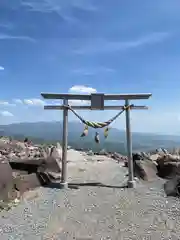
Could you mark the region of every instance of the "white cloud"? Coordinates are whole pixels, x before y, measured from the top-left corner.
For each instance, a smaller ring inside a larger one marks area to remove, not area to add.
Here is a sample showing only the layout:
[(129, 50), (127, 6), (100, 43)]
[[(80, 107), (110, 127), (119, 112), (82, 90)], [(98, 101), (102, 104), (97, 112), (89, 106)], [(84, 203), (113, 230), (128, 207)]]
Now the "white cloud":
[(79, 21), (74, 17), (68, 10), (68, 2), (67, 0), (63, 2), (62, 1), (50, 0), (42, 0), (38, 1), (38, 0), (33, 2), (30, 0), (29, 2), (28, 0), (25, 2), (20, 3), (30, 11), (33, 12), (47, 13), (46, 14), (51, 13), (49, 14), (53, 13), (58, 14), (63, 20), (69, 24), (73, 24)]
[(27, 0), (26, 2), (22, 2), (21, 4), (26, 7), (28, 7), (30, 11), (34, 11), (48, 13), (55, 12), (60, 15), (65, 15), (63, 14), (69, 15), (68, 9), (74, 7), (82, 9), (80, 10), (91, 11), (95, 11), (97, 10), (94, 5), (90, 4), (89, 1), (78, 0), (67, 0), (63, 2), (64, 1), (50, 0), (45, 0), (35, 1)]
[(5, 106), (9, 105), (9, 102), (5, 101), (0, 101), (0, 105), (5, 105)]
[(72, 86), (69, 90), (70, 93), (84, 94), (82, 93), (86, 94), (95, 93), (98, 91), (94, 88), (93, 88), (81, 85), (76, 85)]
[(116, 70), (111, 68), (102, 68), (103, 71), (108, 72), (112, 72), (110, 73), (116, 72)]
[(12, 117), (13, 115), (11, 112), (7, 111), (1, 111), (1, 115), (5, 117)]
[(72, 70), (73, 75), (74, 74), (83, 75), (91, 75), (100, 74), (107, 73), (105, 74), (109, 73), (113, 73), (117, 70), (111, 68), (105, 67), (98, 67), (90, 69), (80, 68)]
[(40, 99), (34, 98), (32, 99), (25, 99), (23, 100), (24, 104), (34, 106), (43, 106), (45, 103), (46, 102)]
[[(73, 86), (69, 89), (69, 93), (80, 94), (88, 94), (95, 93), (98, 91), (94, 88), (81, 85), (75, 85)], [(80, 100), (69, 100), (69, 104), (72, 105), (86, 105), (90, 103), (90, 101)]]
[(2, 28), (11, 29), (13, 28), (13, 24), (9, 22), (4, 22), (6, 23), (0, 23), (0, 27)]
[(70, 100), (67, 102), (71, 105), (86, 105), (90, 103), (90, 101), (82, 100)]
[(172, 34), (165, 32), (157, 32), (150, 34), (131, 41), (127, 41), (123, 42), (119, 41), (114, 42), (110, 42), (105, 39), (100, 39), (94, 43), (90, 42), (90, 44), (76, 50), (75, 49), (75, 53), (80, 54), (93, 54), (97, 52), (104, 52), (121, 51), (133, 48), (137, 48), (148, 44), (152, 44), (156, 43), (161, 42), (169, 37)]
[(0, 66), (0, 71), (3, 71), (4, 69), (4, 67), (2, 66)]
[(34, 105), (33, 104), (32, 100), (26, 99), (24, 99), (24, 104), (30, 105)]
[(73, 1), (74, 8), (75, 7), (77, 7), (83, 10), (90, 11), (97, 11), (97, 8), (91, 3), (89, 2), (91, 1), (78, 0), (80, 1)]
[(90, 70), (81, 68), (80, 69), (76, 69), (72, 70), (73, 75), (74, 74), (83, 75), (91, 75), (95, 74), (95, 71), (94, 70)]
[(20, 99), (13, 99), (13, 103), (14, 102), (17, 104), (23, 104), (23, 101)]
[(7, 40), (5, 39), (13, 40), (14, 39), (19, 40), (23, 40), (32, 42), (36, 42), (34, 41), (36, 40), (28, 36), (17, 36), (13, 35), (3, 34), (1, 32), (0, 36), (0, 40)]
[(48, 101), (47, 104), (52, 105), (58, 105), (58, 106), (63, 104), (63, 101), (60, 99), (61, 100), (57, 99), (59, 100)]
[(17, 106), (15, 104), (11, 103), (10, 103), (7, 101), (0, 101), (0, 106)]

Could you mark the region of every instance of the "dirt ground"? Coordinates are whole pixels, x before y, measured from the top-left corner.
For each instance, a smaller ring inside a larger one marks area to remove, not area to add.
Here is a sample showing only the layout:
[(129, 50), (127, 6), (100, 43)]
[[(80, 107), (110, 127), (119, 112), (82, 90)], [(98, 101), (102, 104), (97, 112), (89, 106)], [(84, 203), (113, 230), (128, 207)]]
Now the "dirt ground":
[(124, 188), (127, 178), (125, 177), (127, 170), (111, 159), (108, 159), (102, 156), (97, 156), (93, 157), (88, 157), (88, 160), (69, 164), (68, 171), (70, 184), (68, 190), (60, 190), (57, 183), (48, 188), (40, 188), (26, 194), (23, 201), (19, 205), (8, 212), (1, 212), (0, 227), (1, 240), (12, 239), (24, 240), (41, 239), (49, 239), (53, 240), (58, 239), (98, 240), (103, 239), (123, 240), (128, 239), (151, 239), (155, 240), (164, 239), (180, 239), (180, 221), (179, 200), (166, 197), (162, 188), (163, 181), (154, 182), (143, 184), (138, 181), (136, 189), (128, 189)]

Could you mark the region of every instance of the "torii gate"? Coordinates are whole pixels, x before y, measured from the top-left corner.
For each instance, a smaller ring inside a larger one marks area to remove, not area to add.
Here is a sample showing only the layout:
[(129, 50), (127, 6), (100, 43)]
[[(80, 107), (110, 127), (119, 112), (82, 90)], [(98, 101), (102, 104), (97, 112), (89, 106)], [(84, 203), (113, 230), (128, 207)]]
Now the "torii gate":
[[(146, 106), (140, 106), (130, 105), (130, 100), (149, 99), (152, 95), (151, 93), (147, 93), (123, 94), (111, 94), (95, 93), (87, 95), (83, 94), (67, 94), (45, 93), (41, 93), (41, 96), (45, 99), (54, 100), (63, 99), (63, 105), (50, 105), (44, 106), (44, 109), (49, 110), (63, 110), (63, 130), (62, 153), (62, 171), (61, 180), (60, 184), (62, 188), (68, 188), (67, 175), (67, 156), (68, 138), (67, 140), (68, 132), (68, 111), (69, 109), (68, 100), (85, 100), (91, 102), (91, 106), (71, 106), (71, 109), (88, 110), (125, 110), (126, 114), (126, 138), (127, 144), (128, 166), (129, 175), (128, 180), (128, 184), (127, 182), (129, 188), (134, 188), (136, 184), (134, 178), (133, 162), (132, 155), (132, 138), (131, 134), (130, 115), (130, 109), (140, 109), (144, 110), (149, 108)], [(125, 106), (104, 106), (104, 100), (114, 100), (118, 101), (121, 100), (125, 100)]]

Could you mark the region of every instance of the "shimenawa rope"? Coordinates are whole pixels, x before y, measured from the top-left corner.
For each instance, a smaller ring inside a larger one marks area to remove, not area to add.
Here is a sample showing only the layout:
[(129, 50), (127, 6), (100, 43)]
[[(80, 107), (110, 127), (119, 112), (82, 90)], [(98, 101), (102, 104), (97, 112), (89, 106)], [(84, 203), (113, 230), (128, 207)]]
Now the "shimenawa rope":
[(71, 110), (74, 114), (75, 115), (79, 118), (80, 121), (89, 127), (95, 128), (95, 129), (99, 128), (103, 128), (108, 126), (109, 125), (119, 117), (123, 112), (129, 108), (134, 106), (133, 103), (132, 105), (124, 106), (123, 110), (122, 110), (112, 118), (109, 120), (105, 122), (94, 122), (83, 119), (74, 109), (72, 109), (70, 105), (66, 106), (69, 110)]
[[(114, 121), (126, 110), (135, 105), (131, 104), (133, 105), (124, 106), (122, 110), (112, 118), (109, 120), (105, 122), (94, 122), (83, 119), (83, 117), (82, 117), (69, 105), (65, 106), (64, 104), (64, 107), (66, 107), (73, 112), (75, 116), (77, 116), (81, 122), (85, 124), (85, 127), (83, 133), (82, 132), (81, 137), (87, 136), (88, 134), (88, 127), (91, 127), (95, 129), (99, 128), (103, 128), (106, 127), (104, 131), (104, 137), (107, 138), (108, 134), (109, 128), (108, 126)], [(95, 139), (94, 139), (96, 143), (100, 143), (100, 140), (98, 132), (96, 132)]]

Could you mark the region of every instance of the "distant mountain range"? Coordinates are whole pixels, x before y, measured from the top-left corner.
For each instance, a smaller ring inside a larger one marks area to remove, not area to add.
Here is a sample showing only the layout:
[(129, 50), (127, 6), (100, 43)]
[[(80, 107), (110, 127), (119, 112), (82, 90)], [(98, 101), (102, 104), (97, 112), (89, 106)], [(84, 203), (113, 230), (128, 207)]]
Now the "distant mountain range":
[[(96, 130), (89, 127), (89, 133), (87, 137), (81, 138), (80, 136), (83, 131), (84, 126), (78, 122), (69, 122), (68, 127), (68, 144), (74, 148), (81, 149), (79, 148), (88, 149), (92, 149), (93, 151), (97, 151), (101, 149), (105, 149), (108, 151), (126, 153), (126, 137), (125, 132), (114, 128), (110, 129), (108, 138), (104, 139), (103, 129), (98, 130), (100, 137), (101, 142), (98, 146), (94, 141), (94, 135)], [(25, 137), (29, 137), (33, 142), (40, 143), (47, 143), (60, 141), (61, 143), (62, 139), (63, 127), (62, 122), (37, 122), (35, 123), (20, 123), (0, 126), (0, 135), (7, 136), (11, 136), (21, 140)], [(180, 136), (160, 135), (151, 134), (145, 133), (132, 133), (133, 145), (133, 151), (150, 151), (160, 147), (164, 148), (169, 149), (180, 146)]]

